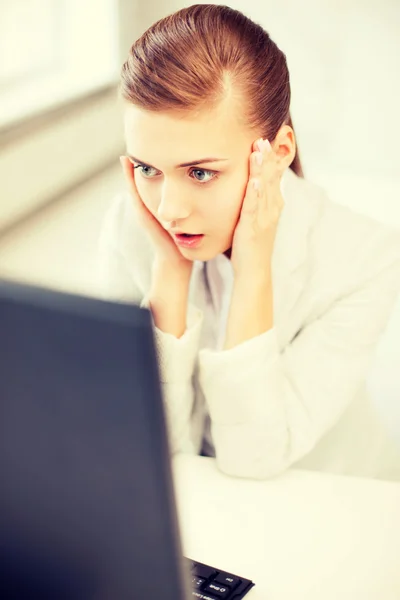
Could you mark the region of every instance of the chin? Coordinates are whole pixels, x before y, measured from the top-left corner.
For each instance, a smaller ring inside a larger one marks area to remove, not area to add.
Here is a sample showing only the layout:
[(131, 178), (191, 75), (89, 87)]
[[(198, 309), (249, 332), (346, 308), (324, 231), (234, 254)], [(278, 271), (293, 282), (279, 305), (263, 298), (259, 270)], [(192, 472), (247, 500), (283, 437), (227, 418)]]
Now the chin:
[(231, 249), (224, 250), (222, 247), (220, 250), (214, 251), (207, 249), (199, 249), (197, 252), (195, 251), (184, 253), (185, 258), (194, 261), (198, 261), (207, 262), (213, 259), (222, 254), (224, 254), (230, 260)]

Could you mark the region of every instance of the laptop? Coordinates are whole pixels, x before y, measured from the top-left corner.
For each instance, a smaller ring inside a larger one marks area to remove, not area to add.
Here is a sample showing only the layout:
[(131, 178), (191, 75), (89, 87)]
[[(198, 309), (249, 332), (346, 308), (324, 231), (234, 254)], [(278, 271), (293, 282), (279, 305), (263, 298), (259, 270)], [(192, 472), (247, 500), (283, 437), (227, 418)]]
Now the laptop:
[(0, 597), (10, 600), (133, 600), (239, 599), (244, 597), (254, 584), (247, 579), (183, 557), (176, 511), (168, 439), (156, 358), (150, 310), (136, 306), (75, 295), (8, 281), (0, 281)]

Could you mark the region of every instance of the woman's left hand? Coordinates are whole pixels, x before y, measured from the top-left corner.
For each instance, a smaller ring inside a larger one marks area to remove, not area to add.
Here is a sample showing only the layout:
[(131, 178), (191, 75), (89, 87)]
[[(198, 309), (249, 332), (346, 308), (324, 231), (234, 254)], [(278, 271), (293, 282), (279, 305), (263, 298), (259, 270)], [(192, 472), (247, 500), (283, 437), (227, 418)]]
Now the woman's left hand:
[[(253, 279), (258, 280), (271, 276), (271, 260), (277, 226), (284, 202), (280, 189), (280, 183), (284, 168), (279, 156), (275, 153), (268, 141), (260, 139), (253, 144), (250, 160), (250, 171), (248, 183), (243, 201), (239, 220), (234, 233), (231, 254), (231, 260), (235, 278)], [(262, 156), (262, 165), (258, 162)]]

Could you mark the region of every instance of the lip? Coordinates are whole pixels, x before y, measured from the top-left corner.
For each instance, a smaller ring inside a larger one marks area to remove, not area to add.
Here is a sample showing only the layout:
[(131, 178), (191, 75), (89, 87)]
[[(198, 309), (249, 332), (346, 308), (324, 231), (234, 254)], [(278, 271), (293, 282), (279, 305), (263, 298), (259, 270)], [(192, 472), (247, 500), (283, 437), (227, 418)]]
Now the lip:
[(197, 234), (194, 232), (187, 232), (182, 230), (176, 229), (170, 229), (168, 230), (170, 234), (176, 236), (174, 235), (179, 235), (187, 233), (189, 233), (192, 235), (200, 235), (202, 234)]
[(180, 234), (174, 233), (173, 238), (176, 244), (181, 247), (193, 249), (193, 248), (197, 248), (202, 242), (204, 237), (204, 234), (200, 234), (195, 237), (191, 238), (187, 238)]

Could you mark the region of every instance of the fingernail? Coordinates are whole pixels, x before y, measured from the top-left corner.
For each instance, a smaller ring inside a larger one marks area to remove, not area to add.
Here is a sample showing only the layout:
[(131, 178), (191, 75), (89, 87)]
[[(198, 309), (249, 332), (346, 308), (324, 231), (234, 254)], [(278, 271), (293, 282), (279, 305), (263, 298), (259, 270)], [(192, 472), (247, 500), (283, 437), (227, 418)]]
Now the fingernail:
[(271, 146), (268, 140), (266, 138), (262, 143), (262, 147), (264, 151), (269, 151), (271, 150)]
[(119, 157), (121, 165), (123, 165), (123, 162), (124, 156), (121, 156)]

